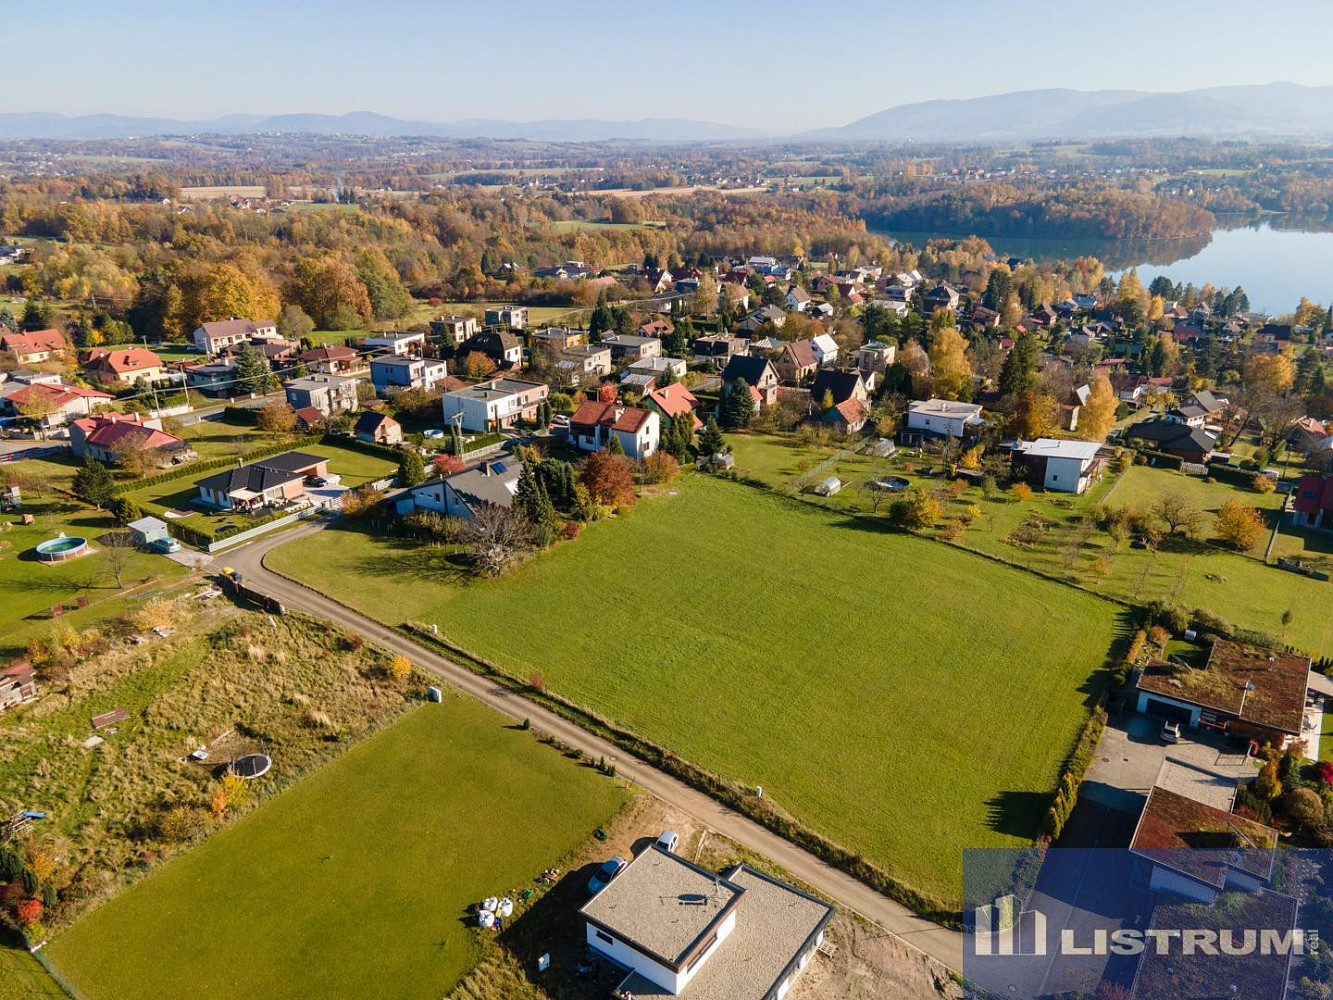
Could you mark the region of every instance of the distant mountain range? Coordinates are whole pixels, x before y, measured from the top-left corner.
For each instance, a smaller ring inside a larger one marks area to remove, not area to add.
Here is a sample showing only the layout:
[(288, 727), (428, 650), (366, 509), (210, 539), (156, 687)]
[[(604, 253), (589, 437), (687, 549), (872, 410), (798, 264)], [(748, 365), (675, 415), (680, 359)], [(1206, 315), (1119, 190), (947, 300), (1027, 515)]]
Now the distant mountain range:
[[(1333, 138), (1333, 88), (1276, 83), (1264, 85), (1223, 87), (1171, 93), (1153, 93), (1128, 90), (1086, 91), (1059, 89), (1018, 92), (961, 100), (938, 100), (892, 107), (842, 126), (804, 132), (787, 138), (829, 141), (1007, 142), (1046, 139), (1094, 139), (1127, 136), (1183, 136), (1217, 138)], [(514, 139), (579, 142), (619, 140), (648, 142), (729, 141), (781, 138), (771, 133), (705, 121), (659, 118), (625, 121), (572, 119), (523, 122), (471, 119), (442, 123), (404, 120), (369, 112), (342, 114), (233, 115), (198, 121), (102, 114), (72, 117), (46, 113), (0, 113), (0, 138), (88, 139), (201, 134), (242, 135), (264, 133)]]
[(939, 100), (896, 106), (842, 126), (804, 133), (800, 138), (851, 141), (1005, 142), (1044, 139), (1092, 139), (1127, 136), (1166, 136), (1267, 138), (1333, 136), (1333, 87), (1306, 87), (1285, 82), (1263, 85), (1224, 87), (1169, 93), (1129, 91), (1081, 91), (1062, 89), (1017, 92), (964, 100)]
[(266, 133), (294, 133), (372, 136), (521, 139), (584, 142), (619, 140), (660, 142), (738, 140), (762, 136), (761, 132), (728, 125), (682, 119), (649, 118), (636, 121), (548, 120), (519, 123), (499, 120), (472, 119), (443, 123), (404, 120), (370, 112), (355, 112), (339, 116), (318, 114), (247, 115), (239, 114), (197, 121), (104, 114), (71, 117), (48, 113), (0, 113), (0, 139), (94, 139), (203, 134), (242, 135)]

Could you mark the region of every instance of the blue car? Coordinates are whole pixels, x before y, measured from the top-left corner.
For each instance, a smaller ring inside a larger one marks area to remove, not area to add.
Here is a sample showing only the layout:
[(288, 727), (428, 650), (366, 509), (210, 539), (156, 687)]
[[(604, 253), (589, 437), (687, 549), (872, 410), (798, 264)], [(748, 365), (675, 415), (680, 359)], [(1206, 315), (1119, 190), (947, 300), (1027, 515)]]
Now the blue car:
[(617, 875), (627, 867), (627, 861), (619, 856), (615, 856), (603, 864), (593, 875), (587, 885), (591, 893), (596, 894), (606, 887)]

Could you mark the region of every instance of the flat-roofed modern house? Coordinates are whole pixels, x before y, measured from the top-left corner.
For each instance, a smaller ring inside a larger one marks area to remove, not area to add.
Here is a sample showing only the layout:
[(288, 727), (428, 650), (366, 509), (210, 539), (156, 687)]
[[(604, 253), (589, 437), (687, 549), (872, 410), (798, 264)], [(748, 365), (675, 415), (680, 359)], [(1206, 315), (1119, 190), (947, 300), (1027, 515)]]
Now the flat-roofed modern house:
[(488, 326), (504, 326), (514, 330), (522, 330), (527, 327), (529, 320), (528, 307), (518, 306), (501, 306), (503, 307), (486, 308), (484, 315), (484, 323)]
[(358, 402), (357, 396), (359, 381), (353, 378), (334, 375), (310, 375), (302, 378), (292, 379), (282, 384), (287, 400), (294, 410), (309, 408), (316, 409), (327, 418), (337, 413), (354, 410)]
[(363, 341), (366, 347), (379, 349), (396, 356), (418, 356), (424, 352), (426, 340), (426, 332), (412, 331), (392, 331), (368, 335)]
[(785, 995), (822, 943), (824, 930), (833, 912), (830, 906), (782, 882), (740, 864), (719, 876), (655, 845), (643, 852), (582, 908), (589, 948), (627, 972), (615, 995), (641, 997), (680, 996), (696, 1000), (777, 1000)]
[(226, 320), (207, 322), (195, 329), (191, 335), (191, 340), (197, 348), (207, 354), (216, 354), (226, 348), (254, 340), (276, 339), (278, 335), (275, 322), (271, 320), (256, 320), (232, 317)]
[(654, 337), (625, 334), (607, 334), (601, 341), (602, 346), (609, 347), (615, 360), (630, 363), (651, 357), (661, 356), (661, 340)]
[(933, 398), (925, 401), (914, 401), (909, 404), (907, 429), (924, 435), (961, 438), (982, 425), (982, 405)]
[(429, 390), (447, 377), (447, 364), (444, 360), (407, 356), (383, 355), (372, 358), (370, 365), (371, 378), (377, 393), (382, 396), (390, 391), (414, 388)]
[(1082, 494), (1096, 478), (1100, 467), (1098, 456), (1101, 446), (1096, 442), (1042, 438), (1030, 442), (1020, 441), (1013, 451), (1012, 461), (1026, 469), (1028, 481), (1049, 491)]
[(460, 344), (479, 331), (479, 324), (476, 318), (469, 316), (450, 315), (437, 317), (430, 321), (430, 328), (433, 335), (441, 339), (444, 343), (454, 345)]
[(326, 477), (328, 458), (301, 452), (287, 452), (211, 475), (196, 482), (201, 503), (217, 508), (241, 511), (253, 511), (263, 507), (297, 500), (304, 496), (306, 477)]
[(1310, 658), (1255, 645), (1216, 639), (1203, 667), (1172, 661), (1150, 660), (1140, 673), (1137, 682), (1137, 711), (1177, 720), (1190, 726), (1209, 728), (1254, 741), (1282, 747), (1301, 734), (1311, 665)]
[(474, 432), (494, 431), (510, 428), (519, 420), (536, 420), (538, 405), (550, 394), (547, 384), (506, 377), (501, 377), (446, 393), (441, 400), (444, 420), (448, 422), (461, 414), (463, 430)]

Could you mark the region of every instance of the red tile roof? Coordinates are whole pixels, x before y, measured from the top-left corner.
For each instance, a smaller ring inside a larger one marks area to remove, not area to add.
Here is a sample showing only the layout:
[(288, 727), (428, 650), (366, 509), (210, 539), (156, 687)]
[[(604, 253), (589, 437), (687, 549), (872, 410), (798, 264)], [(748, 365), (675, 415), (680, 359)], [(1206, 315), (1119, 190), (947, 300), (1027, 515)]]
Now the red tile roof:
[(1309, 514), (1317, 514), (1319, 511), (1333, 509), (1333, 477), (1326, 477), (1318, 475), (1305, 475), (1298, 482), (1293, 503), (1295, 510)]
[(635, 407), (624, 407), (614, 402), (605, 403), (590, 400), (583, 403), (570, 420), (570, 425), (588, 427), (601, 426), (625, 433), (636, 433), (650, 419), (650, 411)]
[(20, 354), (26, 354), (44, 351), (60, 351), (66, 349), (68, 345), (64, 335), (54, 328), (23, 333), (6, 334), (0, 337), (0, 350), (8, 350)]
[(334, 361), (354, 360), (357, 356), (357, 351), (343, 345), (330, 345), (312, 349), (301, 354), (301, 360), (305, 362)]
[(106, 369), (118, 375), (133, 371), (162, 367), (162, 361), (152, 350), (137, 348), (98, 351), (93, 353), (88, 360), (87, 367), (91, 369)]
[(115, 397), (110, 394), (90, 389), (62, 384), (53, 385), (42, 383), (30, 384), (8, 396), (8, 401), (16, 407), (33, 406), (49, 406), (55, 409), (62, 408), (78, 398), (86, 397), (109, 401)]
[(140, 416), (132, 414), (105, 414), (78, 419), (73, 423), (84, 432), (86, 442), (113, 450), (119, 443), (132, 437), (141, 438), (144, 449), (151, 450), (182, 445), (182, 439), (156, 428), (144, 426)]

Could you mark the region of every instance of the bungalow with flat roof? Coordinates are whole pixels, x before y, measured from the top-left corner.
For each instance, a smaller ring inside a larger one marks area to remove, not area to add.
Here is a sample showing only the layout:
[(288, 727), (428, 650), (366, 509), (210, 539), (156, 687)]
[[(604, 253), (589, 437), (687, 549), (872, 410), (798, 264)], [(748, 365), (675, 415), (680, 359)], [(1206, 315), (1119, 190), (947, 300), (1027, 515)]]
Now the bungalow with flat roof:
[(484, 432), (511, 428), (519, 420), (536, 421), (538, 405), (550, 394), (547, 384), (506, 377), (500, 377), (445, 393), (441, 399), (443, 419), (448, 422), (461, 416), (463, 431)]
[(656, 451), (660, 438), (661, 421), (657, 410), (629, 407), (617, 402), (606, 403), (590, 400), (583, 403), (569, 419), (569, 441), (579, 450), (595, 452), (607, 447), (613, 437), (618, 441), (626, 456), (641, 461)]
[(1155, 659), (1141, 669), (1136, 685), (1138, 711), (1179, 721), (1193, 727), (1205, 727), (1280, 748), (1301, 735), (1311, 663), (1310, 658), (1231, 640), (1216, 639), (1203, 667)]
[(437, 317), (431, 320), (429, 324), (432, 334), (446, 344), (455, 345), (461, 344), (480, 330), (477, 318), (469, 316), (450, 315)]
[(196, 481), (200, 502), (215, 508), (242, 511), (253, 511), (268, 505), (298, 500), (304, 496), (306, 477), (326, 477), (328, 458), (301, 452), (287, 452), (223, 471)]
[(582, 329), (555, 327), (547, 327), (528, 333), (529, 343), (533, 348), (546, 348), (555, 352), (559, 352), (583, 345), (588, 343), (588, 330)]
[(1082, 494), (1097, 477), (1100, 470), (1099, 454), (1100, 445), (1096, 442), (1043, 438), (1028, 442), (1019, 441), (1012, 453), (1012, 462), (1025, 470), (1027, 481), (1049, 491)]
[(907, 431), (927, 436), (963, 438), (978, 430), (984, 422), (982, 415), (983, 407), (979, 404), (933, 398), (928, 400), (911, 402), (908, 407)]
[(653, 844), (581, 908), (589, 948), (628, 973), (618, 988), (617, 996), (679, 996), (695, 1000), (780, 1000), (820, 948), (833, 908), (827, 904), (742, 863), (719, 876)]
[(366, 347), (377, 349), (392, 355), (402, 357), (412, 357), (419, 356), (424, 352), (426, 341), (426, 333), (422, 331), (387, 331), (389, 332), (374, 333), (366, 337), (363, 342)]

